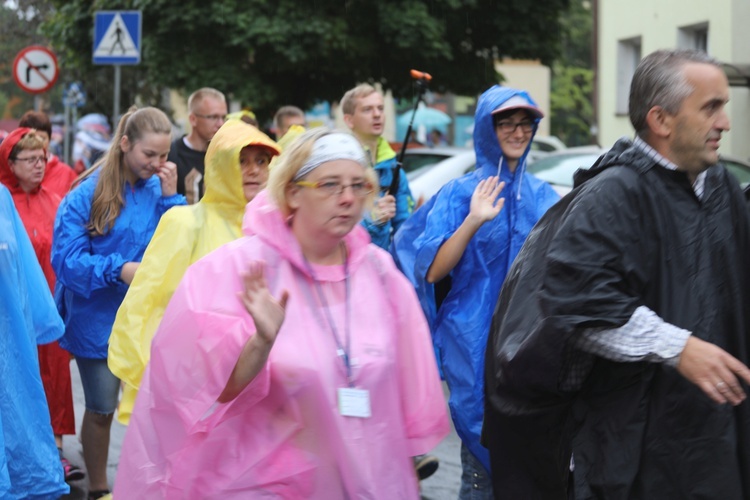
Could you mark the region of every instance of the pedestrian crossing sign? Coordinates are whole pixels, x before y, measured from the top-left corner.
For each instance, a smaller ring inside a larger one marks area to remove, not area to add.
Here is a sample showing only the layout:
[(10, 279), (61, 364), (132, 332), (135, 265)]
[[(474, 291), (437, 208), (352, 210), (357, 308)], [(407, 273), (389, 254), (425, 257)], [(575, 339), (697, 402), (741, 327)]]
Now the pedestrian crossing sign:
[(107, 65), (132, 65), (140, 63), (141, 47), (141, 11), (98, 11), (95, 13), (94, 34), (93, 63)]

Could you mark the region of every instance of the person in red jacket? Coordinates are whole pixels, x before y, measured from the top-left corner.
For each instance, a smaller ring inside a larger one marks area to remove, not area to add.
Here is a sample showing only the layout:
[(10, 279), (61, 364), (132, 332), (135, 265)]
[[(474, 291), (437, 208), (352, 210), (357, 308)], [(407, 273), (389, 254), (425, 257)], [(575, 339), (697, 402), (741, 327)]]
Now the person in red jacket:
[[(46, 150), (46, 141), (39, 132), (28, 128), (18, 128), (9, 134), (0, 145), (0, 182), (7, 187), (26, 230), (52, 293), (55, 285), (55, 275), (50, 261), (54, 219), (62, 197), (45, 186), (44, 179), (49, 169)], [(38, 346), (40, 371), (50, 412), (52, 427), (67, 481), (79, 480), (84, 477), (83, 471), (62, 457), (62, 435), (75, 435), (75, 425), (70, 372), (70, 355), (55, 342)]]
[(61, 161), (59, 157), (53, 154), (49, 153), (49, 145), (52, 134), (52, 126), (48, 116), (44, 112), (31, 111), (27, 111), (22, 117), (19, 122), (19, 127), (24, 128), (36, 129), (37, 135), (44, 140), (44, 148), (47, 153), (47, 163), (42, 183), (45, 188), (54, 193), (58, 194), (61, 198), (66, 195), (77, 176), (77, 174), (72, 167)]

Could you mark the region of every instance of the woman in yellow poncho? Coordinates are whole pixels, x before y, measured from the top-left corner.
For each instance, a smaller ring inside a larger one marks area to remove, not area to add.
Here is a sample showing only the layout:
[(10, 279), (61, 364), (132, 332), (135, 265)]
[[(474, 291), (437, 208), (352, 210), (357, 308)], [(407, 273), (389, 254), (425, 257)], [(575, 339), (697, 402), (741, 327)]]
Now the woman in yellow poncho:
[(268, 177), (268, 168), (271, 158), (281, 153), (278, 145), (258, 129), (240, 120), (228, 120), (211, 140), (205, 159), (205, 194), (198, 204), (176, 207), (163, 215), (124, 300), (118, 311), (109, 341), (108, 364), (111, 371), (124, 382), (124, 390), (117, 417), (122, 424), (128, 424), (142, 376), (150, 357), (150, 345), (168, 303), (188, 266), (218, 247), (240, 237), (245, 205), (264, 187)]

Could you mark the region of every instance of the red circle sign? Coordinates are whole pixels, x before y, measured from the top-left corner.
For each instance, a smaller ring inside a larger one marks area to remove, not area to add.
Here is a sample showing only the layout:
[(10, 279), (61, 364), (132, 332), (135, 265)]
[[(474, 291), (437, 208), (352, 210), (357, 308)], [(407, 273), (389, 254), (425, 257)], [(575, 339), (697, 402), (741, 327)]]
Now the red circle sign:
[(25, 91), (33, 94), (37, 94), (45, 92), (51, 89), (57, 81), (59, 73), (56, 57), (52, 51), (42, 46), (30, 46), (21, 50), (16, 57), (13, 64), (13, 73), (14, 79), (18, 86)]

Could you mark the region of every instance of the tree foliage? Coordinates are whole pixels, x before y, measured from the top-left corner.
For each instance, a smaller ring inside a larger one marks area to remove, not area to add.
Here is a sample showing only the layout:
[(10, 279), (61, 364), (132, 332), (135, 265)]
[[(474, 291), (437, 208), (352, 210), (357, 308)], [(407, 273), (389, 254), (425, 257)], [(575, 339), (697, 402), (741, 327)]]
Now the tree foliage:
[(591, 129), (594, 120), (592, 100), (593, 92), (593, 73), (592, 69), (569, 66), (556, 65), (552, 82), (550, 102), (553, 118), (551, 126), (551, 133), (559, 138), (569, 146), (589, 144), (591, 139)]
[(214, 86), (262, 114), (272, 112), (278, 105), (292, 103), (306, 107), (318, 100), (338, 100), (347, 89), (362, 81), (379, 82), (399, 96), (411, 96), (412, 88), (408, 72), (413, 67), (433, 74), (433, 90), (475, 95), (499, 79), (492, 66), (494, 57), (536, 58), (549, 65), (559, 54), (561, 31), (558, 19), (568, 0), (316, 0), (301, 1), (295, 0), (134, 0), (128, 1), (50, 0), (54, 7), (44, 28), (71, 77), (98, 86), (109, 73), (91, 65), (93, 18), (97, 10), (141, 10), (143, 14), (142, 65), (123, 68), (123, 107), (132, 102), (136, 95), (150, 99), (158, 98), (158, 89), (169, 88), (191, 91), (202, 86)]
[(591, 130), (595, 123), (593, 103), (594, 77), (591, 58), (593, 18), (589, 0), (572, 0), (569, 8), (561, 17), (562, 42), (561, 55), (552, 67), (551, 95), (550, 104), (552, 117), (551, 133), (557, 136), (570, 146), (588, 144), (593, 140)]

